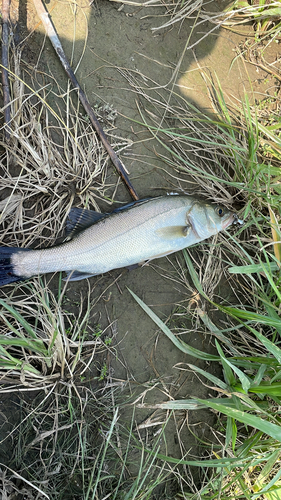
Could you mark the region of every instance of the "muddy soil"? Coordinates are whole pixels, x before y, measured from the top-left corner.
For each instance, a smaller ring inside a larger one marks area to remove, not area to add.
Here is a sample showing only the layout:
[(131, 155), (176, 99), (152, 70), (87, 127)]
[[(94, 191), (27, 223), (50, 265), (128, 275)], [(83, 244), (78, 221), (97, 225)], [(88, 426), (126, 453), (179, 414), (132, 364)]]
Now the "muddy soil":
[[(169, 167), (161, 163), (155, 154), (159, 146), (140, 123), (141, 117), (136, 103), (141, 101), (124, 76), (123, 67), (141, 76), (152, 96), (157, 86), (158, 99), (167, 88), (176, 88), (180, 95), (204, 110), (213, 111), (199, 68), (204, 67), (213, 79), (217, 73), (228, 98), (241, 99), (245, 91), (264, 77), (251, 64), (246, 67), (238, 58), (233, 65), (236, 46), (247, 37), (225, 30), (214, 29), (214, 25), (204, 22), (191, 35), (193, 20), (189, 19), (165, 29), (154, 30), (166, 21), (163, 8), (140, 8), (102, 0), (97, 0), (90, 5), (82, 0), (76, 5), (67, 2), (50, 0), (48, 7), (67, 56), (76, 70), (76, 75), (93, 106), (105, 103), (118, 112), (111, 135), (128, 141), (130, 148), (120, 153), (140, 198), (158, 195), (172, 189), (183, 187), (187, 191), (186, 177), (183, 186), (170, 177)], [(178, 278), (179, 262), (184, 266), (182, 255), (173, 255), (132, 271), (120, 270), (90, 279), (93, 299), (98, 299), (90, 322), (93, 329), (98, 324), (113, 339), (112, 354), (104, 359), (108, 367), (108, 379), (103, 383), (118, 383), (124, 387), (124, 402), (132, 401), (147, 389), (144, 402), (154, 404), (173, 398), (208, 397), (211, 391), (191, 372), (179, 371), (176, 365), (180, 363), (193, 363), (216, 374), (220, 373), (220, 366), (209, 366), (180, 352), (157, 328), (131, 297), (128, 287), (158, 314), (161, 319), (171, 318), (172, 325), (187, 329), (182, 339), (199, 350), (213, 352), (212, 339), (193, 329), (189, 320), (177, 315), (180, 307), (189, 307), (190, 293)], [(29, 32), (33, 32), (22, 55), (32, 68), (36, 67), (55, 78), (62, 88), (67, 88), (67, 79), (50, 43), (45, 37), (32, 4), (21, 2), (18, 35), (21, 39)], [(166, 430), (166, 443), (162, 442), (160, 452), (167, 452), (170, 456), (179, 457), (187, 453), (191, 458), (202, 454), (195, 435), (204, 441), (210, 437), (209, 427), (215, 422), (215, 416), (207, 410), (188, 414), (180, 413), (170, 420)], [(138, 407), (135, 412), (135, 424), (152, 444), (164, 417), (161, 412), (152, 418), (159, 423), (148, 420), (154, 411)], [(69, 303), (74, 305), (81, 296), (88, 293), (88, 282), (69, 283), (67, 294)], [(124, 186), (119, 183), (115, 197), (119, 202), (129, 202), (130, 198)], [(121, 409), (121, 422), (129, 426), (133, 408), (128, 405)], [(229, 3), (224, 1), (208, 2), (208, 10), (221, 11)], [(114, 169), (109, 167), (107, 182), (115, 188), (117, 179)], [(8, 448), (1, 452), (1, 462), (9, 463)], [(184, 51), (188, 38), (190, 46), (202, 39), (192, 50)], [(257, 90), (262, 98), (266, 89), (259, 86)], [(179, 71), (175, 73), (176, 66), (183, 53)], [(195, 482), (199, 481), (198, 472), (194, 471)], [(0, 432), (7, 433), (7, 423)], [(54, 105), (54, 96), (50, 96), (50, 104)], [(101, 210), (107, 208), (100, 202)], [(211, 30), (211, 34), (204, 38), (205, 34)], [(10, 412), (11, 408), (7, 406), (5, 411)]]

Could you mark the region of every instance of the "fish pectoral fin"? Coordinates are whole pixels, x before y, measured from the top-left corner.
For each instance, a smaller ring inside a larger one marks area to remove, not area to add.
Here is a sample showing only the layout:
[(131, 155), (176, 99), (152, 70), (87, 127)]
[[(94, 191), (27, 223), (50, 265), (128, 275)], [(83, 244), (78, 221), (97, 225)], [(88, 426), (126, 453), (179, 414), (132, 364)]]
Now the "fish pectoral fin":
[(188, 225), (182, 226), (169, 226), (159, 229), (156, 230), (155, 233), (162, 238), (169, 239), (171, 239), (183, 237), (187, 237), (190, 231), (191, 227), (189, 224)]
[(86, 229), (100, 220), (105, 218), (108, 214), (101, 213), (90, 210), (85, 209), (81, 209), (77, 207), (72, 207), (68, 215), (68, 218), (66, 224), (66, 235), (68, 240), (72, 238), (81, 231)]
[(85, 273), (78, 271), (71, 271), (65, 276), (67, 277), (63, 278), (63, 281), (77, 281), (88, 278), (94, 276), (96, 276), (96, 274)]
[(200, 239), (200, 236), (199, 236), (194, 224), (192, 221), (192, 219), (188, 214), (187, 217), (187, 221), (188, 227), (189, 227), (191, 231), (192, 230), (194, 235)]

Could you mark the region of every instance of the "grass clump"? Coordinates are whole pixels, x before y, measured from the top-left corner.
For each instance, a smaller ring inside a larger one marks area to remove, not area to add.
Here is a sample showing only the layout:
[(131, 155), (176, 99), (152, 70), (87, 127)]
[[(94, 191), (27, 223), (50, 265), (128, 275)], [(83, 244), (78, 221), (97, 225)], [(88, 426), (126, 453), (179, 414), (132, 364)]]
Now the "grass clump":
[[(8, 441), (12, 439), (16, 442), (3, 482), (4, 488), (11, 493), (29, 494), (29, 498), (47, 498), (51, 499), (80, 498), (86, 499), (107, 498), (127, 500), (153, 498), (153, 494), (158, 488), (159, 496), (164, 489), (173, 468), (157, 458), (161, 440), (165, 438), (165, 426), (148, 454), (145, 444), (134, 431), (134, 415), (128, 428), (122, 424), (118, 407), (120, 402), (116, 389), (81, 385), (77, 384), (77, 392), (70, 393), (67, 384), (59, 394), (54, 390), (48, 392), (42, 401), (41, 397), (22, 403), (20, 424), (6, 437)], [(17, 476), (18, 484), (12, 479)]]
[[(182, 341), (139, 298), (132, 294), (140, 305), (157, 325), (179, 349), (195, 358), (221, 364), (223, 377), (219, 377), (191, 363), (182, 363), (177, 367), (182, 370), (192, 370), (216, 396), (208, 399), (200, 399), (190, 390), (191, 399), (173, 400), (156, 405), (158, 409), (176, 411), (196, 411), (208, 407), (218, 415), (218, 423), (214, 431), (218, 443), (204, 443), (204, 448), (208, 450), (209, 458), (195, 461), (183, 459), (177, 463), (212, 469), (211, 479), (207, 478), (198, 492), (200, 498), (239, 497), (253, 499), (265, 494), (265, 498), (274, 498), (281, 486), (279, 465), (281, 434), (280, 420), (279, 416), (281, 400), (281, 351), (279, 345), (280, 319), (277, 312), (280, 306), (280, 297), (272, 293), (272, 272), (263, 264), (263, 276), (253, 298), (259, 293), (255, 311), (250, 307), (234, 307), (212, 302), (212, 306), (217, 308), (225, 314), (227, 328), (217, 327), (210, 318), (208, 312), (201, 310), (201, 318), (206, 334), (214, 334), (217, 354), (209, 354), (196, 350)], [(186, 264), (194, 285), (204, 302), (208, 300), (191, 260), (185, 251)], [(239, 272), (247, 273), (248, 278), (255, 281), (258, 263), (254, 269), (252, 263), (249, 268), (236, 266), (229, 269), (232, 274)], [(175, 464), (177, 459), (167, 456), (157, 457)], [(187, 490), (180, 498), (197, 498)], [(234, 343), (234, 333), (241, 340)], [(227, 334), (232, 329), (232, 342)]]
[(1, 324), (0, 347), (0, 373), (3, 386), (8, 383), (11, 390), (18, 390), (19, 386), (34, 388), (39, 388), (51, 385), (61, 380), (67, 380), (73, 383), (76, 377), (83, 377), (83, 373), (86, 372), (99, 348), (105, 345), (100, 335), (96, 336), (88, 322), (92, 313), (92, 306), (90, 297), (91, 289), (85, 298), (81, 298), (78, 308), (77, 314), (67, 312), (64, 291), (59, 282), (59, 292), (55, 295), (43, 280), (35, 280), (23, 285), (15, 286), (12, 292), (5, 295), (0, 301), (0, 318)]
[[(280, 157), (279, 116), (270, 111), (272, 102), (279, 104), (278, 96), (273, 97), (266, 109), (259, 103), (254, 107), (246, 95), (241, 108), (227, 106), (220, 86), (211, 88), (214, 103), (218, 112), (216, 119), (196, 112), (197, 123), (194, 118), (195, 108), (187, 105), (177, 93), (167, 93), (162, 106), (160, 98), (156, 94), (152, 97), (140, 83), (137, 75), (125, 75), (134, 90), (140, 94), (145, 103), (141, 112), (141, 120), (161, 146), (159, 157), (173, 169), (171, 184), (183, 190), (191, 181), (196, 188), (196, 192), (227, 205), (234, 204), (246, 222), (242, 228), (231, 230), (200, 246), (200, 256), (195, 249), (184, 251), (178, 280), (186, 286), (193, 297), (185, 307), (181, 303), (181, 322), (192, 320), (195, 331), (211, 337), (214, 350), (211, 354), (201, 351), (182, 341), (179, 330), (171, 330), (141, 299), (131, 292), (134, 298), (160, 329), (179, 350), (210, 365), (220, 364), (221, 376), (206, 367), (198, 367), (196, 362), (180, 363), (177, 369), (192, 371), (210, 391), (210, 398), (201, 399), (189, 387), (188, 398), (168, 401), (155, 405), (147, 403), (143, 405), (156, 411), (187, 412), (208, 408), (217, 415), (217, 424), (213, 430), (214, 441), (200, 439), (205, 457), (199, 460), (192, 460), (184, 455), (181, 460), (161, 453), (157, 457), (171, 464), (199, 467), (203, 470), (201, 486), (187, 488), (180, 473), (178, 478), (183, 490), (176, 498), (208, 499), (227, 498), (267, 499), (280, 498), (281, 485), (280, 462), (280, 442), (281, 438), (280, 415), (281, 393), (280, 306), (281, 231), (280, 226)], [(227, 289), (220, 284), (222, 280), (228, 284)]]
[(272, 0), (267, 1), (261, 0), (236, 0), (231, 4), (229, 5), (225, 11), (227, 16), (231, 15), (232, 19), (228, 19), (228, 25), (234, 25), (247, 23), (253, 21), (256, 34), (256, 38), (259, 37), (265, 38), (266, 37), (270, 37), (278, 40), (280, 37), (280, 31), (281, 27), (280, 18), (281, 11), (280, 2)]

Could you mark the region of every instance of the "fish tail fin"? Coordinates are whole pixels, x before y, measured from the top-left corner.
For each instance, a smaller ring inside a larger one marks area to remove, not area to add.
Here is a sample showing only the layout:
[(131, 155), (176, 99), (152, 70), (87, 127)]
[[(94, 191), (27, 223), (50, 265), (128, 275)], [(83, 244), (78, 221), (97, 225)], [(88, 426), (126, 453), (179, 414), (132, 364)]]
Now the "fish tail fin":
[(14, 267), (11, 261), (12, 256), (16, 253), (31, 250), (29, 249), (13, 247), (0, 247), (0, 286), (19, 281), (26, 279), (26, 277), (14, 274)]

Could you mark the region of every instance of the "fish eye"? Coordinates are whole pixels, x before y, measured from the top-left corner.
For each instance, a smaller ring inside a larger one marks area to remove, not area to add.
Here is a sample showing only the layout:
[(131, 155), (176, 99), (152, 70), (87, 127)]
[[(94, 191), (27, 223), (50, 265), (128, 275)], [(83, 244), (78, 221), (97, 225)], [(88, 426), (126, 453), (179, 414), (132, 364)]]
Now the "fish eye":
[(216, 208), (216, 212), (221, 218), (225, 213), (225, 209), (223, 207), (219, 206), (217, 206)]

